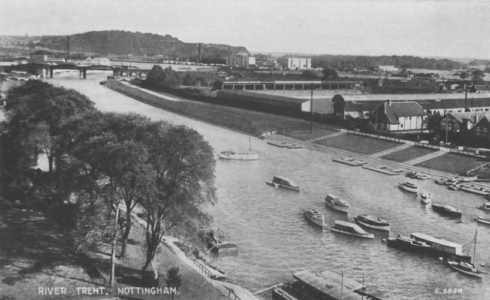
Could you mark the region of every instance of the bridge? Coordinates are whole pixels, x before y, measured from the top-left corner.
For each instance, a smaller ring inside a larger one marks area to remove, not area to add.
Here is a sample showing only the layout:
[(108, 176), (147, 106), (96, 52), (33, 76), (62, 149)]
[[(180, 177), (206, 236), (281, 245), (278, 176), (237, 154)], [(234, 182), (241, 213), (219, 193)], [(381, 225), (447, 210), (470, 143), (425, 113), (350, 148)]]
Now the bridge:
[(122, 77), (146, 77), (151, 70), (146, 70), (134, 68), (129, 68), (116, 66), (94, 65), (87, 66), (83, 65), (67, 64), (62, 64), (54, 65), (34, 63), (30, 63), (28, 64), (14, 65), (8, 68), (8, 69), (12, 70), (23, 71), (33, 74), (39, 74), (39, 72), (49, 74), (49, 78), (53, 79), (54, 70), (78, 70), (81, 78), (86, 79), (87, 71), (99, 70), (100, 71), (113, 71), (113, 76)]

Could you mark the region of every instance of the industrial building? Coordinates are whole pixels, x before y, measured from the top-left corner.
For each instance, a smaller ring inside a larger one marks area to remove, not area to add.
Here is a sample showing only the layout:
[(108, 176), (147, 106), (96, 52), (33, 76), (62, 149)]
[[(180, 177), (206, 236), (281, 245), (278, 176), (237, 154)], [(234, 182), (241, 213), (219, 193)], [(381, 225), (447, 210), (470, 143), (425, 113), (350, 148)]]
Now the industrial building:
[(444, 115), (449, 113), (464, 112), (466, 107), (471, 111), (490, 111), (490, 97), (485, 94), (469, 93), (466, 98), (464, 93), (453, 93), (451, 94), (398, 94), (342, 95), (336, 95), (332, 98), (333, 108), (333, 113), (337, 116), (343, 118), (357, 118), (361, 116), (369, 116), (375, 110), (389, 100), (393, 102), (398, 102), (415, 101), (423, 108), (426, 113), (431, 114), (437, 114)]
[(232, 56), (226, 57), (226, 65), (234, 67), (238, 67), (245, 68), (251, 65), (255, 65), (255, 57), (248, 56), (244, 55), (236, 55)]
[(224, 81), (222, 84), (222, 90), (310, 90), (313, 84), (313, 89), (328, 90), (362, 89), (364, 85), (363, 81), (350, 80), (338, 81), (328, 81), (296, 80), (264, 81), (238, 80), (234, 81)]
[(288, 63), (287, 68), (291, 70), (298, 70), (311, 69), (311, 59), (309, 58), (288, 58)]

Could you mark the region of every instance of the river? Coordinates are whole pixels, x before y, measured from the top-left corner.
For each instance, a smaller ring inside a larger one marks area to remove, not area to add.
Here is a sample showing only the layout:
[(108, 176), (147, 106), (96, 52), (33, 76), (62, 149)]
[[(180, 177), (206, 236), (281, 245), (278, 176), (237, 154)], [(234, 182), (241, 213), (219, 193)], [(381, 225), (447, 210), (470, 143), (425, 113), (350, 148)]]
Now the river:
[[(254, 292), (281, 282), (292, 281), (291, 273), (305, 269), (315, 272), (325, 270), (337, 272), (360, 282), (364, 281), (369, 292), (386, 299), (469, 299), (482, 300), (490, 298), (490, 275), (486, 275), (482, 282), (453, 271), (442, 261), (434, 257), (414, 254), (387, 247), (381, 240), (387, 236), (377, 233), (374, 240), (366, 240), (319, 230), (309, 225), (302, 215), (303, 208), (317, 208), (325, 214), (326, 221), (330, 226), (337, 220), (348, 219), (327, 209), (322, 201), (327, 193), (334, 193), (351, 204), (348, 220), (360, 212), (387, 218), (392, 224), (391, 234), (421, 232), (463, 244), (470, 243), (478, 228), (477, 263), (486, 263), (486, 267), (479, 267), (490, 274), (490, 228), (479, 225), (473, 220), (476, 215), (485, 213), (475, 208), (484, 202), (483, 197), (456, 191), (448, 191), (446, 187), (435, 185), (432, 180), (416, 182), (422, 190), (431, 192), (434, 196), (434, 202), (442, 202), (456, 207), (464, 211), (461, 221), (443, 217), (422, 205), (415, 196), (400, 191), (396, 185), (405, 178), (398, 176), (393, 177), (332, 162), (333, 155), (304, 149), (294, 150), (281, 149), (268, 145), (260, 139), (252, 138), (252, 149), (262, 157), (259, 161), (216, 161), (216, 183), (218, 204), (208, 208), (214, 218), (214, 226), (223, 230), (239, 243), (239, 254), (235, 256), (225, 256), (218, 259), (218, 263), (236, 283)], [(172, 114), (141, 103), (99, 85), (102, 78), (89, 76), (88, 80), (68, 79), (52, 79), (47, 82), (75, 89), (89, 97), (101, 111), (135, 112), (157, 120), (161, 119), (192, 127), (201, 133), (216, 151), (229, 150), (248, 150), (249, 138), (245, 135)], [(302, 187), (299, 193), (270, 187), (264, 183), (275, 175), (285, 175)], [(461, 294), (441, 295), (444, 289), (462, 289)], [(267, 291), (257, 296), (269, 300), (271, 292)]]

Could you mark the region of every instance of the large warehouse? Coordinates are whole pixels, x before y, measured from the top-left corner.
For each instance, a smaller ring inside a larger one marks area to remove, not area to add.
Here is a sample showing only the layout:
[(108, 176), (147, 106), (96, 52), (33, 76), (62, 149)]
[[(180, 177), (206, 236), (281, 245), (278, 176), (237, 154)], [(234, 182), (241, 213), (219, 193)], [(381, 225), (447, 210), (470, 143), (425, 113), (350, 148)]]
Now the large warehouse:
[(488, 94), (469, 93), (465, 101), (465, 93), (455, 93), (451, 94), (388, 94), (366, 95), (336, 95), (332, 98), (333, 112), (336, 115), (343, 118), (350, 116), (355, 118), (359, 117), (361, 113), (365, 115), (375, 110), (389, 100), (393, 102), (397, 102), (416, 101), (428, 113), (433, 114), (438, 113), (442, 115), (454, 112), (464, 112), (466, 107), (472, 111), (490, 111), (490, 98)]

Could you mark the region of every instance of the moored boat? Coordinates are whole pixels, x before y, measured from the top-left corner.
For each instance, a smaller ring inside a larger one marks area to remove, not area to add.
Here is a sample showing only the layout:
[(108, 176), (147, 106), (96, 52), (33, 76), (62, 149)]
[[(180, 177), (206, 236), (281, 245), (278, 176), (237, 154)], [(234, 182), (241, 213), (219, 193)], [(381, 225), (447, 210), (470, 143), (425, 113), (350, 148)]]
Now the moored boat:
[(422, 253), (429, 253), (432, 251), (432, 247), (426, 243), (409, 237), (398, 234), (396, 237), (390, 237), (386, 239), (388, 247), (389, 246), (394, 247), (402, 250), (415, 252)]
[(424, 192), (420, 194), (420, 198), (422, 203), (427, 204), (429, 204), (432, 200), (432, 196), (431, 194), (427, 192)]
[(482, 276), (483, 272), (482, 272), (475, 267), (476, 263), (476, 256), (477, 234), (477, 230), (475, 233), (474, 241), (473, 239), (474, 245), (474, 249), (473, 258), (470, 262), (466, 261), (460, 259), (456, 257), (452, 257), (448, 259), (448, 263), (451, 268), (463, 274), (477, 278), (482, 278)]
[(479, 223), (490, 225), (490, 219), (480, 216), (476, 216), (478, 217), (474, 219)]
[(390, 223), (386, 220), (381, 218), (365, 214), (361, 214), (356, 216), (355, 215), (354, 219), (357, 224), (368, 228), (385, 231), (390, 231), (390, 227), (391, 227)]
[(367, 163), (367, 162), (353, 158), (354, 157), (344, 156), (344, 157), (331, 159), (333, 160), (332, 161), (348, 165), (353, 166), (361, 166)]
[(461, 217), (462, 215), (462, 211), (453, 207), (448, 205), (444, 205), (436, 204), (433, 203), (432, 205), (432, 209), (437, 212), (448, 215), (456, 217)]
[(461, 190), (479, 195), (486, 196), (490, 195), (490, 190), (481, 187), (469, 186), (463, 186), (465, 185), (461, 186)]
[(426, 174), (425, 174), (420, 173), (416, 175), (415, 178), (418, 179), (422, 180), (429, 179), (432, 177)]
[(448, 186), (448, 189), (453, 190), (459, 190), (461, 189), (461, 185), (457, 184), (453, 184), (453, 185)]
[(233, 151), (223, 151), (217, 155), (220, 159), (229, 160), (257, 160), (259, 159), (259, 155), (255, 153), (246, 152), (242, 153)]
[(468, 254), (463, 252), (463, 246), (459, 244), (442, 239), (436, 238), (427, 234), (415, 232), (410, 235), (410, 238), (423, 242), (431, 246), (432, 250), (431, 252), (437, 255), (446, 256), (444, 257), (449, 257), (453, 256), (464, 261), (471, 261), (471, 256)]
[(269, 185), (276, 187), (280, 187), (296, 191), (300, 191), (299, 187), (292, 181), (289, 179), (285, 177), (279, 176), (274, 176), (272, 181), (267, 181), (266, 183)]
[(477, 208), (484, 211), (489, 211), (490, 213), (490, 202), (486, 202), (488, 203), (485, 203), (478, 207)]
[(476, 176), (460, 176), (456, 177), (452, 180), (459, 182), (472, 182), (477, 180), (479, 178)]
[(413, 193), (417, 193), (418, 191), (418, 187), (414, 184), (410, 182), (406, 181), (408, 182), (399, 183), (399, 188), (405, 191)]
[(327, 207), (332, 209), (333, 210), (344, 213), (348, 213), (349, 207), (350, 206), (347, 202), (332, 194), (327, 194), (327, 195), (325, 199), (325, 203)]
[(378, 166), (366, 165), (361, 168), (363, 168), (369, 170), (370, 170), (384, 174), (393, 176), (396, 175), (403, 173), (403, 170), (401, 169), (392, 168), (385, 166)]
[(361, 295), (368, 299), (377, 300), (381, 300), (381, 298), (368, 294), (365, 287), (361, 284), (344, 276), (329, 271), (325, 271), (317, 273), (312, 273), (305, 270), (294, 273), (293, 276), (296, 281), (292, 283), (288, 283), (277, 285), (272, 288), (272, 299), (277, 300), (295, 300), (318, 299), (331, 299), (354, 300), (359, 300)]
[(334, 226), (329, 229), (333, 232), (340, 233), (353, 236), (372, 239), (374, 238), (374, 234), (366, 232), (362, 228), (357, 225), (356, 224), (343, 221), (336, 220)]
[(315, 225), (319, 226), (323, 228), (325, 226), (324, 217), (323, 213), (322, 213), (316, 209), (304, 209), (304, 215), (307, 220), (311, 223)]

